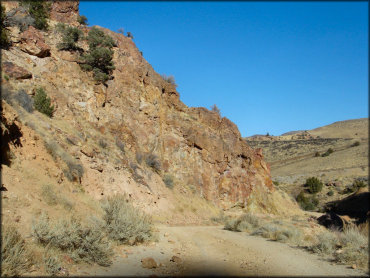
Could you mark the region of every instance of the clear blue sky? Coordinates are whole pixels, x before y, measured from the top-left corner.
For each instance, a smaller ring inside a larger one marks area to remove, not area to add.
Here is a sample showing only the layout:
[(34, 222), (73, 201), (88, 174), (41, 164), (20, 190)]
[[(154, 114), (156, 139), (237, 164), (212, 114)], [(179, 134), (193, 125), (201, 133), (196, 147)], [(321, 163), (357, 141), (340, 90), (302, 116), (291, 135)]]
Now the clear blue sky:
[(342, 120), (368, 117), (368, 2), (118, 2), (97, 2), (81, 1), (80, 6), (80, 14), (87, 16), (90, 26), (97, 25), (116, 31), (121, 27), (133, 34), (135, 43), (146, 59), (159, 74), (174, 75), (182, 101), (188, 106), (209, 108), (214, 103), (220, 108), (222, 114), (237, 124), (242, 136), (270, 133), (276, 135), (293, 130), (310, 129)]

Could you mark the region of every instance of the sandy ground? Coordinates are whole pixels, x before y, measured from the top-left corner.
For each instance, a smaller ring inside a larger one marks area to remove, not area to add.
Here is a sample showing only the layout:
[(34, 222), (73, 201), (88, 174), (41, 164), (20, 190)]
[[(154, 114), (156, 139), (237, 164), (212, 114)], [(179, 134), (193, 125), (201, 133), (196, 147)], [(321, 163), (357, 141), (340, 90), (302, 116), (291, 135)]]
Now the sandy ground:
[[(146, 245), (129, 247), (125, 246), (119, 248), (113, 264), (109, 268), (96, 266), (76, 269), (72, 275), (105, 276), (166, 276), (170, 275), (189, 276), (268, 276), (276, 275), (283, 276), (367, 276), (366, 272), (356, 269), (352, 269), (347, 266), (334, 264), (327, 260), (304, 250), (281, 243), (254, 236), (250, 236), (243, 232), (234, 232), (223, 230), (222, 226), (180, 226), (174, 227), (160, 226), (158, 242)], [(140, 260), (147, 257), (152, 257), (159, 266), (152, 269), (143, 268)], [(171, 262), (172, 256), (177, 256), (179, 261)]]

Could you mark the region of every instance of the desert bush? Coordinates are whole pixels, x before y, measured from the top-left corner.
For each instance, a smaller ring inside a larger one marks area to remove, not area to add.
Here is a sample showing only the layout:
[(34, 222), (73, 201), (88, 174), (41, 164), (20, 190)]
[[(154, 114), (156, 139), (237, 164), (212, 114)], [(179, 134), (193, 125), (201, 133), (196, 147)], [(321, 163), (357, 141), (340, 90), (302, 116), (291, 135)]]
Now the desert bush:
[(211, 106), (211, 111), (215, 112), (216, 113), (221, 116), (221, 114), (220, 110), (217, 106), (216, 104), (215, 104)]
[(304, 192), (302, 191), (301, 191), (296, 198), (297, 203), (298, 203), (303, 210), (307, 210), (309, 211), (314, 210), (317, 206), (319, 202), (316, 196), (308, 196), (310, 197), (305, 196)]
[(49, 17), (49, 14), (51, 6), (51, 2), (47, 1), (37, 0), (25, 0), (20, 2), (21, 5), (26, 8), (31, 17), (35, 20), (33, 26), (38, 29), (41, 30), (47, 30), (48, 28), (48, 23), (47, 21)]
[(323, 186), (323, 184), (318, 178), (314, 177), (311, 177), (307, 179), (306, 180), (305, 186), (307, 186), (310, 193), (317, 193), (321, 191)]
[(47, 95), (44, 89), (42, 88), (38, 88), (36, 91), (36, 93), (34, 99), (34, 108), (40, 112), (50, 117), (52, 117), (54, 111), (54, 107), (55, 106), (51, 105), (51, 100)]
[(131, 32), (127, 32), (127, 37), (133, 39), (134, 39), (134, 37)]
[(49, 184), (46, 184), (42, 186), (41, 190), (41, 194), (43, 198), (49, 206), (50, 205), (56, 205), (58, 202), (59, 197), (55, 191), (53, 186)]
[(315, 156), (314, 154), (315, 157), (320, 157), (320, 153), (319, 152), (315, 152)]
[(343, 233), (340, 234), (340, 242), (342, 246), (342, 252), (335, 252), (335, 259), (339, 262), (347, 264), (356, 264), (362, 267), (368, 266), (369, 258), (368, 235), (362, 234), (358, 227), (353, 225), (344, 229)]
[(328, 254), (332, 254), (335, 250), (335, 247), (339, 242), (338, 236), (333, 232), (325, 231), (317, 236), (317, 243), (310, 247), (308, 248), (312, 251), (316, 253)]
[(163, 74), (160, 76), (164, 79), (163, 80), (171, 84), (176, 85), (175, 79), (173, 75), (170, 75), (168, 76), (164, 74)]
[(172, 189), (174, 185), (174, 183), (172, 175), (166, 174), (163, 179), (163, 181), (168, 188)]
[(55, 254), (55, 252), (49, 251), (48, 251), (44, 254), (43, 259), (44, 265), (46, 273), (47, 273), (52, 276), (56, 276), (58, 273), (61, 266), (61, 264), (58, 255)]
[(7, 74), (4, 74), (3, 77), (6, 81), (9, 81), (10, 78), (9, 77)]
[(355, 147), (360, 145), (360, 143), (361, 142), (358, 141), (354, 142), (351, 146), (351, 147)]
[(357, 189), (365, 187), (367, 187), (367, 185), (364, 181), (360, 180), (355, 180), (352, 186), (353, 186), (353, 188)]
[(75, 27), (69, 26), (67, 26), (64, 24), (59, 23), (57, 26), (58, 31), (62, 33), (62, 35), (61, 42), (57, 44), (58, 49), (61, 50), (72, 50), (72, 51), (81, 49), (78, 47), (77, 42), (81, 39), (83, 35), (82, 31)]
[(1, 241), (1, 277), (12, 276), (19, 276), (28, 271), (32, 263), (32, 258), (27, 248), (24, 240), (14, 226), (2, 226)]
[(31, 113), (33, 112), (33, 100), (24, 90), (20, 90), (15, 92), (11, 92), (8, 90), (4, 89), (2, 92), (2, 98), (12, 105), (17, 104), (19, 105), (28, 112)]
[(151, 221), (149, 217), (136, 208), (127, 200), (125, 195), (114, 195), (116, 196), (109, 197), (102, 202), (102, 207), (105, 213), (103, 218), (105, 222), (105, 227), (110, 238), (116, 241), (132, 245), (149, 240), (152, 236), (151, 225)]
[(236, 218), (231, 218), (227, 219), (225, 224), (224, 229), (232, 231), (239, 231), (239, 232), (243, 231), (247, 231), (251, 232), (252, 231), (261, 225), (261, 222), (257, 217), (250, 213), (247, 213), (242, 215), (235, 219)]
[(100, 144), (98, 145), (104, 149), (108, 146), (107, 142), (103, 139), (99, 139), (98, 143)]
[(331, 190), (326, 194), (329, 196), (333, 196), (334, 194), (333, 190)]
[(115, 41), (108, 35), (104, 34), (104, 32), (95, 27), (94, 27), (89, 31), (87, 39), (89, 44), (89, 52), (81, 56), (82, 62), (80, 65), (83, 70), (89, 71), (93, 71), (95, 81), (105, 83), (110, 77), (111, 72), (115, 69), (113, 62), (113, 51), (110, 49), (116, 46)]
[(77, 19), (77, 22), (82, 25), (88, 25), (88, 21), (87, 17), (83, 15), (79, 15)]
[(273, 181), (273, 184), (276, 186), (280, 185), (279, 184), (279, 182), (277, 181)]
[(145, 160), (146, 164), (157, 172), (159, 172), (161, 169), (161, 164), (157, 155), (151, 153), (146, 155)]
[(68, 170), (64, 169), (66, 170), (63, 171), (65, 176), (71, 181), (81, 181), (81, 179), (84, 173), (84, 169), (82, 165), (76, 162), (70, 161), (65, 162), (67, 163)]
[(49, 219), (47, 214), (43, 213), (39, 219), (33, 221), (32, 226), (32, 233), (37, 242), (44, 246), (68, 253), (75, 262), (96, 263), (103, 266), (109, 266), (111, 263), (110, 257), (112, 253), (110, 247), (101, 230), (101, 226), (91, 221), (90, 223), (84, 226), (75, 217), (60, 220), (55, 223), (50, 223)]
[(335, 151), (331, 148), (329, 148), (326, 152), (321, 155), (323, 157), (329, 156), (330, 154), (334, 152)]

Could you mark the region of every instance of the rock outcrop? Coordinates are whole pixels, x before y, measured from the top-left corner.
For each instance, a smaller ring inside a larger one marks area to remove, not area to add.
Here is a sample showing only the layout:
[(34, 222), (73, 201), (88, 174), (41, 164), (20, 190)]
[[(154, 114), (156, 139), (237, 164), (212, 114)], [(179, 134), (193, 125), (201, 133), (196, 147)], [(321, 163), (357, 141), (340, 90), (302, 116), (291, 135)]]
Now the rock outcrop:
[(32, 26), (29, 27), (29, 28), (20, 35), (21, 44), (20, 45), (20, 49), (25, 52), (31, 55), (33, 55), (42, 58), (46, 57), (50, 55), (50, 48), (45, 42), (43, 35), (40, 31), (36, 29)]
[(32, 78), (32, 73), (21, 67), (11, 62), (3, 62), (2, 65), (2, 69), (3, 73), (7, 75), (12, 78), (14, 78), (18, 80), (24, 79), (28, 79)]
[[(132, 39), (104, 28), (99, 28), (112, 37), (117, 43), (117, 47), (113, 47), (115, 68), (113, 72), (113, 79), (108, 81), (106, 85), (96, 85), (90, 74), (82, 71), (78, 64), (69, 59), (64, 59), (66, 53), (58, 50), (56, 45), (60, 40), (60, 34), (50, 31), (44, 42), (35, 29), (31, 28), (20, 36), (25, 43), (20, 45), (20, 49), (25, 50), (24, 57), (18, 57), (11, 51), (5, 56), (8, 61), (26, 61), (28, 54), (44, 58), (48, 52), (52, 56), (33, 61), (34, 65), (32, 71), (35, 76), (43, 76), (37, 79), (37, 85), (45, 88), (56, 107), (54, 118), (68, 121), (70, 126), (74, 126), (79, 134), (92, 134), (92, 127), (110, 144), (115, 145), (113, 140), (123, 142), (125, 157), (121, 160), (137, 174), (140, 168), (134, 158), (151, 154), (159, 159), (160, 169), (152, 174), (160, 178), (166, 175), (171, 175), (178, 186), (189, 186), (206, 199), (220, 205), (224, 205), (237, 202), (247, 204), (249, 195), (257, 188), (266, 192), (274, 191), (271, 180), (269, 167), (264, 161), (261, 149), (254, 150), (243, 141), (236, 125), (226, 118), (204, 108), (190, 108), (180, 101), (176, 86), (165, 81), (142, 56)], [(59, 1), (52, 4), (51, 19), (78, 25), (75, 21), (78, 14), (78, 2), (73, 1), (65, 2)], [(99, 153), (86, 145), (88, 140), (86, 136), (79, 152), (74, 150), (80, 147), (73, 144), (73, 152), (85, 168), (93, 169), (93, 165), (100, 164), (100, 169), (104, 169), (112, 162), (107, 159), (98, 162), (96, 157)], [(98, 182), (102, 192), (112, 192), (114, 188), (122, 188), (118, 180), (111, 179), (109, 171), (101, 170)], [(12, 84), (29, 92), (36, 84), (31, 82), (23, 84)], [(90, 141), (95, 139), (98, 146), (98, 135), (89, 135)], [(81, 180), (83, 186), (88, 175), (87, 172)], [(148, 188), (154, 179), (152, 175), (151, 180), (147, 180)], [(89, 28), (81, 28), (86, 36)], [(87, 44), (82, 42), (81, 47), (87, 50)], [(89, 180), (85, 186), (90, 186), (93, 181)], [(27, 69), (28, 64), (24, 62)]]

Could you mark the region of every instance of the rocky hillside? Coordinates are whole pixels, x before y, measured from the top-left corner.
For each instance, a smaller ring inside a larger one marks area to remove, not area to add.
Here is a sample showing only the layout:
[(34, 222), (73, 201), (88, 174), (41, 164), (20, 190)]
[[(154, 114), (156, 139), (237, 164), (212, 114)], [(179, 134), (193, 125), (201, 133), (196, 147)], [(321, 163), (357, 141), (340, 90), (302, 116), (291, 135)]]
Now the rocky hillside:
[[(368, 180), (368, 118), (360, 119), (337, 122), (332, 124), (311, 130), (298, 132), (290, 132), (280, 136), (255, 136), (245, 139), (248, 144), (255, 148), (262, 148), (265, 156), (271, 167), (272, 178), (280, 188), (284, 188), (295, 196), (302, 190), (302, 186), (308, 177), (317, 177), (326, 184), (336, 186), (326, 186), (318, 196), (323, 203), (344, 198), (347, 194), (340, 194), (344, 192), (351, 193), (349, 189), (357, 178), (364, 181)], [(330, 148), (332, 152), (328, 151)]]
[[(11, 46), (7, 49), (2, 50), (2, 81), (3, 107), (2, 122), (7, 129), (9, 139), (2, 149), (2, 154), (10, 163), (3, 162), (3, 176), (20, 175), (18, 179), (4, 179), (3, 183), (10, 193), (14, 187), (21, 186), (26, 194), (26, 182), (34, 183), (36, 192), (41, 185), (36, 181), (43, 175), (51, 176), (54, 184), (77, 187), (97, 199), (117, 193), (126, 192), (141, 207), (152, 214), (184, 211), (184, 207), (193, 206), (192, 212), (200, 211), (205, 201), (209, 206), (226, 207), (236, 203), (247, 204), (252, 191), (260, 191), (270, 195), (274, 190), (270, 176), (269, 166), (265, 162), (260, 149), (252, 149), (242, 138), (236, 125), (226, 118), (204, 108), (191, 108), (181, 102), (175, 85), (163, 79), (144, 58), (131, 38), (101, 27), (96, 27), (114, 40), (113, 61), (115, 68), (106, 82), (95, 81), (93, 72), (81, 70), (81, 57), (90, 50), (87, 39), (78, 41), (78, 50), (60, 50), (62, 35), (56, 26), (62, 22), (78, 28), (86, 39), (91, 29), (78, 22), (78, 1), (52, 2), (50, 14), (49, 27), (45, 32), (31, 26), (24, 30), (15, 24), (8, 27)], [(55, 107), (51, 119), (33, 109), (34, 95), (42, 87)], [(7, 15), (22, 17), (22, 10), (15, 10), (19, 2), (3, 2)], [(16, 126), (17, 134), (9, 126)], [(27, 172), (28, 180), (21, 175)], [(199, 198), (199, 204), (191, 203)], [(185, 212), (183, 218), (189, 220)], [(17, 186), (15, 180), (20, 180)]]

